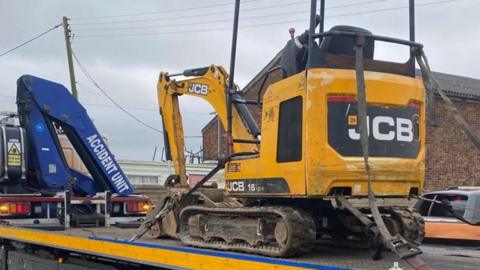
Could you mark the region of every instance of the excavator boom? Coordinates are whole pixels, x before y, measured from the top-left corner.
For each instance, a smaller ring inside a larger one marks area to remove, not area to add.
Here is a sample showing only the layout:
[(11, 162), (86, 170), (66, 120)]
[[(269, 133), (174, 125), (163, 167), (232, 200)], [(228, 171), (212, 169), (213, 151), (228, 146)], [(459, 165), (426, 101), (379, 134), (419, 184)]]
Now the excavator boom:
[[(172, 160), (176, 176), (180, 182), (180, 186), (184, 187), (188, 186), (187, 181), (185, 165), (184, 146), (184, 136), (182, 119), (179, 107), (178, 97), (182, 95), (189, 95), (198, 97), (207, 101), (213, 108), (223, 127), (227, 124), (226, 86), (228, 75), (223, 67), (213, 65), (208, 67), (186, 70), (180, 74), (170, 75), (161, 71), (157, 86), (158, 101), (164, 129), (164, 139), (167, 151), (167, 158)], [(256, 123), (244, 104), (238, 103), (233, 112), (233, 136), (252, 143), (236, 144), (233, 149), (235, 153), (243, 152), (247, 152), (253, 155), (258, 154), (257, 137), (260, 133)], [(195, 77), (177, 81), (171, 78), (176, 75), (182, 75), (188, 77)]]

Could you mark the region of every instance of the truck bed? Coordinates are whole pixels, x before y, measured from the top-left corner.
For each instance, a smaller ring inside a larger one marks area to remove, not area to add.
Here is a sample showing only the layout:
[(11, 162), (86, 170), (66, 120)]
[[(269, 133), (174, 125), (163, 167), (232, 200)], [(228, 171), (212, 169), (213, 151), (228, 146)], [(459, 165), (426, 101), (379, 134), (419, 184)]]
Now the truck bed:
[[(157, 266), (172, 269), (272, 269), (388, 269), (393, 266), (394, 261), (400, 261), (393, 253), (387, 252), (382, 260), (376, 261), (371, 260), (368, 250), (356, 248), (336, 247), (329, 245), (317, 245), (311, 253), (296, 258), (282, 259), (271, 258), (246, 254), (193, 248), (182, 245), (179, 241), (168, 239), (150, 239), (146, 236), (136, 242), (127, 241), (136, 229), (125, 229), (113, 227), (107, 228), (73, 228), (62, 231), (49, 232), (37, 230), (4, 226), (0, 226), (0, 238), (25, 242), (44, 247), (51, 247), (76, 253), (98, 256), (128, 262), (141, 263), (145, 265)], [(466, 247), (428, 244), (423, 246), (424, 253), (421, 258), (434, 269), (477, 269), (480, 264), (480, 250), (473, 247)], [(400, 263), (401, 268), (408, 269), (401, 261)]]

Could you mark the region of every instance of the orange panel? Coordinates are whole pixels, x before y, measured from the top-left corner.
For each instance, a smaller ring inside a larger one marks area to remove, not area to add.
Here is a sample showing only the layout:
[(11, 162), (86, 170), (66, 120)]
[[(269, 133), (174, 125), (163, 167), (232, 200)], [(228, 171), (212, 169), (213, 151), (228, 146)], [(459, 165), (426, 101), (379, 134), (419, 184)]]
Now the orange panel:
[(460, 222), (444, 221), (446, 222), (438, 221), (426, 221), (426, 238), (434, 238), (453, 239), (476, 240), (480, 241), (480, 226), (475, 226)]

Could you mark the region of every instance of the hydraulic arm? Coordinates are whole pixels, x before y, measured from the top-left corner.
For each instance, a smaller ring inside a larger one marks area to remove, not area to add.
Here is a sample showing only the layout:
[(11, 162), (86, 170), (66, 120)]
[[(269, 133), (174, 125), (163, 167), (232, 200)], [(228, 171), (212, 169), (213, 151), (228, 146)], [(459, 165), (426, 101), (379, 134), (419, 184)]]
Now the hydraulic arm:
[[(93, 195), (97, 192), (108, 191), (122, 195), (128, 195), (133, 193), (134, 189), (112, 154), (84, 108), (69, 92), (63, 85), (29, 75), (24, 75), (17, 80), (17, 102), (20, 124), (26, 131), (27, 141), (31, 153), (28, 157), (29, 170), (35, 171), (35, 175), (30, 177), (36, 179), (41, 192), (54, 192), (64, 190), (70, 190), (83, 195)], [(60, 132), (66, 135), (81, 158), (92, 177), (83, 174), (68, 167), (57, 136)]]
[[(157, 86), (158, 100), (164, 128), (164, 139), (167, 151), (166, 150), (168, 159), (172, 160), (176, 175), (182, 187), (187, 187), (187, 181), (185, 168), (184, 145), (184, 137), (181, 114), (179, 108), (178, 96), (183, 95), (190, 95), (199, 97), (207, 101), (213, 108), (220, 120), (223, 127), (226, 127), (227, 117), (226, 94), (225, 94), (228, 75), (224, 69), (220, 66), (212, 65), (213, 66), (201, 68), (185, 70), (183, 73), (170, 75), (163, 72), (160, 74)], [(254, 119), (240, 98), (236, 96), (236, 105), (232, 115), (233, 129), (232, 133), (234, 138), (241, 138), (242, 143), (235, 143), (233, 153), (250, 153), (254, 155), (258, 153), (259, 133), (259, 129)], [(178, 75), (189, 76), (197, 76), (194, 78), (177, 81), (170, 78)]]

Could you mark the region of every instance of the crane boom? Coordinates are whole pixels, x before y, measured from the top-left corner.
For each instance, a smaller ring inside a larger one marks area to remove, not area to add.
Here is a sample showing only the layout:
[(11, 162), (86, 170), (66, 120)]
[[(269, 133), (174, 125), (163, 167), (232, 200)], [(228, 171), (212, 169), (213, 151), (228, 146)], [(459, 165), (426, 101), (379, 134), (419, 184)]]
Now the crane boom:
[[(24, 75), (17, 80), (17, 103), (20, 123), (26, 130), (28, 143), (33, 152), (29, 159), (29, 164), (37, 173), (43, 187), (52, 190), (63, 190), (72, 188), (75, 192), (92, 195), (100, 191), (109, 191), (122, 195), (129, 195), (133, 193), (134, 189), (112, 154), (84, 108), (69, 92), (63, 85), (29, 75)], [(73, 170), (68, 167), (57, 136), (59, 130), (66, 135), (84, 163), (93, 178)]]

